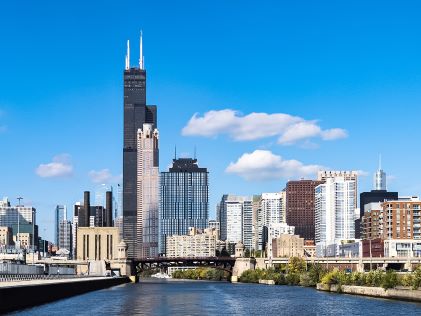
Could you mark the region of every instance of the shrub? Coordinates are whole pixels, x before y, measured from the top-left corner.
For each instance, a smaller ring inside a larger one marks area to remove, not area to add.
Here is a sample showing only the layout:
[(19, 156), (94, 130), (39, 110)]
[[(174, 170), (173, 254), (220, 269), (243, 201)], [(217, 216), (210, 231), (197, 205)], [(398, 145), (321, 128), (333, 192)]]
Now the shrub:
[(289, 285), (299, 285), (300, 281), (300, 274), (296, 273), (288, 273), (285, 278), (286, 283)]
[(391, 270), (388, 270), (384, 275), (384, 276), (382, 279), (381, 286), (385, 289), (393, 288), (399, 285), (398, 278), (398, 276), (396, 272)]
[(299, 284), (302, 286), (309, 287), (314, 286), (318, 283), (317, 282), (315, 283), (313, 278), (311, 277), (310, 272), (305, 272), (300, 275), (300, 280)]
[(333, 271), (329, 272), (322, 277), (321, 282), (323, 284), (331, 285), (334, 284), (338, 284), (339, 282), (338, 276), (339, 272), (336, 268)]
[(412, 279), (412, 288), (416, 290), (417, 289), (420, 287), (421, 287), (421, 266), (417, 267), (413, 274)]

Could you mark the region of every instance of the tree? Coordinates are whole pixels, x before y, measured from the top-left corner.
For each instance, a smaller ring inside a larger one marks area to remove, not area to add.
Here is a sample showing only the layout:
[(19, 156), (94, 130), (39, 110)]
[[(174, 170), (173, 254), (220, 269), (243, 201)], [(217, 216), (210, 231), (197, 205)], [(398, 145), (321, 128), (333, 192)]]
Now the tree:
[(288, 268), (288, 274), (292, 273), (296, 274), (297, 272), (298, 274), (302, 272), (306, 271), (306, 263), (304, 259), (297, 257), (292, 257), (289, 259)]

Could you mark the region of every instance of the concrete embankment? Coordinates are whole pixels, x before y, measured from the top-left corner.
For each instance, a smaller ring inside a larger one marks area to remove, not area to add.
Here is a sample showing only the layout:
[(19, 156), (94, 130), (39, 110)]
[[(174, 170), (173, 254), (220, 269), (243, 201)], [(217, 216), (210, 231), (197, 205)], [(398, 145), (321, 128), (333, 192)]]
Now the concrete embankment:
[(421, 290), (415, 290), (399, 288), (397, 289), (388, 289), (386, 290), (380, 287), (353, 286), (351, 285), (328, 285), (319, 283), (317, 286), (317, 290), (357, 295), (376, 297), (392, 299), (404, 300), (409, 301), (421, 302)]
[(106, 277), (93, 277), (91, 278), (80, 278), (56, 280), (40, 280), (4, 283), (0, 283), (0, 314), (30, 307), (81, 294), (88, 292), (106, 288), (125, 283), (130, 282), (129, 278), (123, 277), (116, 278)]

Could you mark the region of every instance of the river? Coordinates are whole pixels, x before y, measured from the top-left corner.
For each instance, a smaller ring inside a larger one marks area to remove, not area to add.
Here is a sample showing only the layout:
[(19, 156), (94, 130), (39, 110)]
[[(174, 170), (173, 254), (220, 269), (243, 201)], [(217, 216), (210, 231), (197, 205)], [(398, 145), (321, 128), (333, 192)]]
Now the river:
[(415, 303), (330, 293), (316, 291), (316, 289), (286, 286), (271, 286), (252, 284), (234, 284), (221, 282), (163, 280), (152, 280), (143, 280), (136, 284), (126, 284), (103, 290), (92, 292), (17, 312), (12, 315), (104, 315), (254, 315), (400, 315), (421, 315), (421, 304)]

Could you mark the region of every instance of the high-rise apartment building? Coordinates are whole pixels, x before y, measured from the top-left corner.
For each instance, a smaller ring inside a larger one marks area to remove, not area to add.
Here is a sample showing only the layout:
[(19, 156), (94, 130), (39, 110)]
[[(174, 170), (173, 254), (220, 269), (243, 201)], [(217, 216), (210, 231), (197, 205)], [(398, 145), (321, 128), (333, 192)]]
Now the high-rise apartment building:
[(318, 185), (315, 189), (315, 239), (316, 243), (334, 244), (341, 240), (349, 240), (355, 238), (355, 214), (356, 202), (355, 198), (356, 180), (347, 180), (342, 177), (336, 177), (334, 178), (327, 178), (323, 184)]
[(382, 203), (378, 202), (373, 202), (365, 205), (364, 208), (364, 214), (361, 220), (361, 238), (364, 240), (372, 240), (383, 237), (383, 208)]
[(160, 253), (166, 253), (166, 237), (172, 235), (187, 235), (190, 226), (202, 229), (206, 228), (208, 224), (209, 208), (208, 192), (209, 188), (209, 175), (207, 169), (199, 167), (197, 163), (197, 159), (185, 158), (174, 159), (172, 165), (167, 172), (161, 172), (160, 181), (159, 239)]
[(130, 62), (130, 51), (129, 40), (127, 43), (127, 48), (126, 63), (124, 73), (124, 136), (123, 159), (123, 232), (124, 238), (128, 246), (128, 258), (135, 258), (135, 242), (138, 237), (136, 227), (138, 222), (137, 215), (138, 206), (137, 189), (137, 157), (137, 134), (138, 130), (143, 128), (143, 123), (148, 123), (152, 125), (152, 129), (157, 128), (157, 111), (156, 106), (146, 105), (146, 71), (144, 67), (143, 56), (142, 37), (140, 37), (140, 51), (139, 66), (131, 67)]
[(159, 213), (159, 149), (158, 145), (159, 135), (158, 130), (153, 128), (152, 124), (144, 124), (143, 129), (139, 129), (138, 133), (137, 148), (138, 155), (137, 176), (137, 216), (135, 253), (137, 258), (156, 257), (159, 252), (158, 246), (159, 232)]
[(258, 246), (257, 250), (265, 250), (266, 244), (268, 240), (268, 229), (271, 224), (282, 223), (286, 223), (286, 193), (287, 192), (283, 191), (279, 193), (262, 193), (259, 200), (260, 204), (257, 210), (257, 226)]
[(315, 240), (315, 188), (325, 181), (305, 180), (299, 180), (297, 181), (288, 181), (286, 188), (286, 220), (287, 224), (295, 227), (295, 234), (300, 236), (307, 240)]
[(399, 198), (398, 200), (390, 201), (386, 201), (382, 203), (383, 211), (383, 239), (421, 239), (421, 200), (417, 197), (409, 197), (407, 198)]

